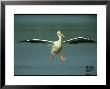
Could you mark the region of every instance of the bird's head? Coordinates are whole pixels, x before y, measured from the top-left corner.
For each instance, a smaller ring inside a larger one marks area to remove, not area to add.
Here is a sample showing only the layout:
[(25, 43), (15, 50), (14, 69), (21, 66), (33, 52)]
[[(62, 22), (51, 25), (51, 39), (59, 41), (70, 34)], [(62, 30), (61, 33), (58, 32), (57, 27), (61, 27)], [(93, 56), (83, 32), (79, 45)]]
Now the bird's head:
[(57, 35), (62, 37), (66, 37), (59, 31), (57, 31)]

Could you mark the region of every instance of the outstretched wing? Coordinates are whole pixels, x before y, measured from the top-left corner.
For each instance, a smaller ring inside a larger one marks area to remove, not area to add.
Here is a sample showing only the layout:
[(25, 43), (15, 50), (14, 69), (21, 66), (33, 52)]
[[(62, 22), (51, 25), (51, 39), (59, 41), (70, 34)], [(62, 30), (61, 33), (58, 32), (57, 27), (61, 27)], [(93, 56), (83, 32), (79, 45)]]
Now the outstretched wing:
[(85, 43), (97, 43), (93, 40), (88, 38), (82, 37), (75, 37), (77, 38), (73, 38), (66, 41), (62, 41), (65, 43), (72, 44)]
[(28, 40), (18, 41), (20, 42), (33, 43), (40, 43), (44, 44), (49, 43), (54, 43), (51, 41), (38, 39), (30, 39), (32, 40)]

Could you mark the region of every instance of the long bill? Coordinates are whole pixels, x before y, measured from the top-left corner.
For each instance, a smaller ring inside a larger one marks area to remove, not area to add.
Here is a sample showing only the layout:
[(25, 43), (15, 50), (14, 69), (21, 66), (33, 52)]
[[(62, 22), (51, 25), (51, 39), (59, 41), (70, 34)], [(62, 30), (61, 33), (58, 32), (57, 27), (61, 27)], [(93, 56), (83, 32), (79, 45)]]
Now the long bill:
[(64, 35), (60, 33), (60, 36), (65, 37)]

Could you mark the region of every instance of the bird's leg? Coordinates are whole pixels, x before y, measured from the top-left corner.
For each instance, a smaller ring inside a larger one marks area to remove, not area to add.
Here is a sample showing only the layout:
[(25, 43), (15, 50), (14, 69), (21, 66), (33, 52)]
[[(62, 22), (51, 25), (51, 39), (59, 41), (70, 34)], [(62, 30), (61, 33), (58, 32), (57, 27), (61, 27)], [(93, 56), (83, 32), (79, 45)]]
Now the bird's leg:
[(60, 60), (63, 61), (65, 60), (64, 53), (63, 54), (62, 49), (60, 55)]
[(54, 51), (49, 58), (49, 62), (50, 60), (51, 62), (56, 54)]
[(65, 59), (64, 54), (61, 54), (60, 59), (62, 61), (66, 60)]

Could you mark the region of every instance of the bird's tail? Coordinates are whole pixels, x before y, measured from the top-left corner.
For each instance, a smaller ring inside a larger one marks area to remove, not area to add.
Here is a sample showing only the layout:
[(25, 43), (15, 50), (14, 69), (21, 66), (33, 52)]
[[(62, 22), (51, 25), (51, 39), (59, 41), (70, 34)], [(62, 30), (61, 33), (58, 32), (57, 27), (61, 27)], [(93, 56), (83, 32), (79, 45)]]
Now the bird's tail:
[(55, 51), (54, 54), (53, 52), (49, 58), (49, 62), (50, 60), (51, 62), (56, 54)]

